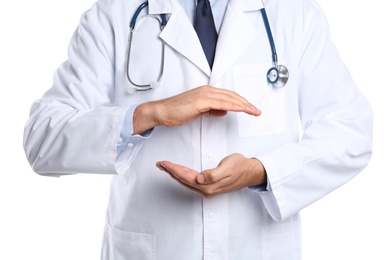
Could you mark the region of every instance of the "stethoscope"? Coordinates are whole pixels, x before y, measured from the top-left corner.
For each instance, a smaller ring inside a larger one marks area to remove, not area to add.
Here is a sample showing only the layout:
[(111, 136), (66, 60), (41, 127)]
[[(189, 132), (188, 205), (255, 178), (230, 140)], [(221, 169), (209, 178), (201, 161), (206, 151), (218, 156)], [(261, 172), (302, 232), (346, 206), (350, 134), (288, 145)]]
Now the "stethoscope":
[[(136, 28), (136, 22), (139, 15), (144, 8), (149, 5), (147, 1), (139, 6), (135, 12), (130, 22), (130, 31), (128, 39), (127, 57), (126, 66), (127, 73), (126, 74), (129, 81), (134, 87), (129, 89), (128, 92), (131, 94), (137, 91), (144, 91), (159, 87), (163, 74), (164, 70), (165, 50), (165, 45), (163, 40), (162, 42), (162, 50), (160, 68), (160, 72), (158, 77), (156, 81), (152, 82), (149, 84), (139, 84), (134, 82), (131, 78), (129, 70), (130, 64), (131, 51), (133, 36), (133, 34)], [(157, 18), (160, 22), (161, 32), (167, 24), (167, 19), (166, 14), (160, 14), (161, 20)]]
[(278, 60), (277, 53), (273, 37), (269, 23), (269, 21), (264, 7), (261, 11), (265, 27), (270, 45), (272, 54), (273, 67), (270, 68), (267, 73), (267, 81), (272, 85), (277, 88), (284, 87), (287, 82), (289, 77), (289, 73), (287, 67), (283, 65), (278, 65)]
[[(129, 93), (133, 93), (137, 91), (144, 91), (152, 89), (159, 87), (164, 71), (165, 49), (165, 45), (163, 40), (162, 42), (162, 50), (160, 68), (160, 72), (157, 80), (148, 84), (139, 84), (133, 81), (131, 78), (129, 69), (130, 65), (131, 50), (133, 38), (133, 34), (136, 29), (136, 22), (138, 17), (143, 9), (148, 6), (148, 2), (146, 1), (139, 6), (135, 12), (131, 20), (129, 25), (130, 29), (128, 40), (127, 56), (126, 67), (127, 73), (127, 77), (129, 81), (134, 87), (129, 89)], [(278, 64), (278, 60), (277, 53), (268, 18), (264, 7), (261, 12), (268, 38), (271, 49), (273, 66), (268, 70), (267, 75), (267, 82), (276, 88), (280, 88), (284, 86), (287, 82), (289, 77), (289, 73), (287, 68), (283, 65)], [(166, 14), (161, 14), (159, 20), (156, 16), (160, 23), (160, 28), (162, 32), (167, 23), (167, 18)]]

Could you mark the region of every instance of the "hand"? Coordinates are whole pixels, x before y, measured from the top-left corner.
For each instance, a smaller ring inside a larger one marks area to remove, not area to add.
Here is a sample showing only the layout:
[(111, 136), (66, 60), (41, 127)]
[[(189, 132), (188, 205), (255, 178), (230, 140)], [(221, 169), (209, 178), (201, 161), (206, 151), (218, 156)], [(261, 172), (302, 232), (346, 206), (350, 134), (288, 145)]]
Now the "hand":
[(134, 113), (133, 124), (134, 134), (140, 133), (144, 131), (159, 125), (170, 127), (178, 126), (189, 123), (203, 115), (218, 116), (222, 116), (226, 115), (228, 111), (241, 112), (256, 116), (260, 115), (261, 111), (241, 96), (234, 92), (229, 90), (216, 88), (209, 86), (202, 86), (163, 100), (149, 102), (139, 105)]
[(262, 184), (266, 182), (266, 175), (265, 170), (260, 160), (247, 158), (240, 154), (232, 154), (222, 160), (216, 168), (199, 172), (184, 166), (165, 161), (157, 162), (156, 165), (159, 169), (169, 174), (174, 179), (184, 186), (191, 190), (200, 194), (206, 198), (212, 198), (217, 195), (230, 192), (249, 186)]

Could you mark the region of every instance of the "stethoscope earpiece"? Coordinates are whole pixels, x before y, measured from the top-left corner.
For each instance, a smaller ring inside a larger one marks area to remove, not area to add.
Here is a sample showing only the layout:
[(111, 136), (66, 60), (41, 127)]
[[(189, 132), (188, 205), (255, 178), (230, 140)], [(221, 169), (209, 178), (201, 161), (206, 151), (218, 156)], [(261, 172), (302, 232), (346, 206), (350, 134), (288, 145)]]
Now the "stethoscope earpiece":
[(160, 87), (160, 82), (158, 81), (154, 81), (156, 82), (152, 82), (150, 85), (150, 88), (153, 89)]
[(137, 89), (133, 87), (128, 87), (127, 89), (127, 93), (131, 95), (135, 94), (137, 91)]

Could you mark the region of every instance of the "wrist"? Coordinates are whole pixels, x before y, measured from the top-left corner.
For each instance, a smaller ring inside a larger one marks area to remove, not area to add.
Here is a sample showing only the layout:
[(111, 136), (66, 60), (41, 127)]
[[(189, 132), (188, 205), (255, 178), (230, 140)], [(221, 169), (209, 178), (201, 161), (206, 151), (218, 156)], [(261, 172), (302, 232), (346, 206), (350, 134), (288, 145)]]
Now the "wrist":
[(139, 134), (144, 132), (158, 125), (158, 123), (156, 119), (156, 114), (153, 102), (149, 102), (141, 104), (135, 109), (133, 116), (133, 135)]
[(267, 178), (266, 171), (261, 161), (255, 158), (250, 158), (249, 161), (249, 170), (251, 173), (252, 178), (251, 179), (249, 187), (250, 186), (257, 186), (265, 184), (267, 182)]

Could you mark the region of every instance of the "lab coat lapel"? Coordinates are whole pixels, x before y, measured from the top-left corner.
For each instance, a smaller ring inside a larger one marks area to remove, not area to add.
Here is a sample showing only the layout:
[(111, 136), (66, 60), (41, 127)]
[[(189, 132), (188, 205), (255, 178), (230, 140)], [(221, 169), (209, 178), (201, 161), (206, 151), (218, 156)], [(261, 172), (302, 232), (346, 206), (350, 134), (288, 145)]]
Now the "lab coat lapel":
[(210, 81), (211, 86), (212, 84), (217, 82), (234, 63), (257, 36), (258, 32), (246, 16), (245, 11), (252, 11), (259, 10), (264, 7), (260, 0), (249, 0), (245, 1), (239, 0), (230, 0), (226, 10), (225, 15), (218, 39), (216, 52), (213, 69)]
[(149, 0), (149, 14), (159, 14), (163, 13), (170, 14), (169, 21), (160, 35), (161, 39), (167, 44), (192, 62), (203, 71), (206, 75), (211, 76), (210, 84), (217, 81), (232, 65), (235, 61), (257, 36), (258, 32), (246, 17), (245, 11), (252, 11), (259, 10), (264, 7), (262, 1), (258, 0), (230, 0), (226, 10), (222, 27), (219, 34), (212, 75), (206, 58), (199, 40), (194, 28), (180, 4), (175, 0)]
[(165, 41), (165, 43), (180, 53), (192, 62), (204, 72), (205, 74), (210, 75), (210, 68), (197, 35), (192, 24), (188, 18), (185, 12), (180, 5), (180, 4), (173, 0), (171, 0), (172, 8), (172, 13), (166, 26), (160, 35), (161, 39)]

